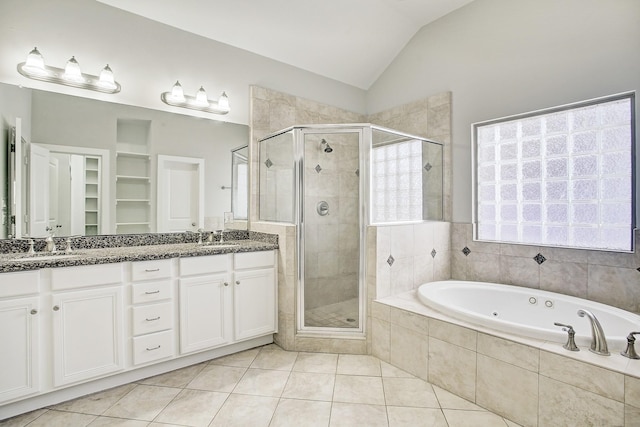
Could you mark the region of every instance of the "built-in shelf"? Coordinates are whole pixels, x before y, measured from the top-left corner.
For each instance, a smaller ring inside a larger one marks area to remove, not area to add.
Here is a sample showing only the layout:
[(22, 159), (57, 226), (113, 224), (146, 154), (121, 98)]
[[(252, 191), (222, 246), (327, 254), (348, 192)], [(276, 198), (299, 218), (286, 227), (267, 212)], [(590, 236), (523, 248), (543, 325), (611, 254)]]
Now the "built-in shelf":
[(121, 233), (143, 233), (151, 231), (151, 157), (148, 150), (151, 121), (145, 120), (117, 119), (116, 165), (116, 192), (115, 196), (116, 208), (116, 232)]
[(124, 157), (139, 158), (150, 159), (150, 154), (146, 153), (133, 152), (117, 151), (116, 154), (117, 157)]
[(152, 202), (148, 199), (116, 199), (116, 203), (150, 203)]
[(116, 178), (116, 180), (133, 180), (150, 181), (150, 177), (146, 176), (140, 176), (122, 175), (117, 175)]
[(84, 204), (85, 208), (84, 229), (85, 235), (95, 235), (99, 233), (100, 213), (99, 208), (101, 204), (100, 196), (101, 192), (100, 184), (101, 180), (100, 164), (101, 158), (99, 157), (85, 156), (84, 161)]

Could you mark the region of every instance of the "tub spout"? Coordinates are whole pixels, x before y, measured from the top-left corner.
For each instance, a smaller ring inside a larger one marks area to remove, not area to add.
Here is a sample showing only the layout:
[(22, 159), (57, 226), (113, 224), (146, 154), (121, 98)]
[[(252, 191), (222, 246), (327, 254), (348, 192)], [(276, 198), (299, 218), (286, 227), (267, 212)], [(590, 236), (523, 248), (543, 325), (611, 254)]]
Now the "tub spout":
[(583, 317), (586, 315), (590, 321), (592, 333), (592, 341), (590, 347), (590, 351), (596, 354), (606, 356), (610, 355), (606, 339), (604, 332), (600, 323), (593, 313), (587, 310), (581, 309), (577, 311), (578, 316)]

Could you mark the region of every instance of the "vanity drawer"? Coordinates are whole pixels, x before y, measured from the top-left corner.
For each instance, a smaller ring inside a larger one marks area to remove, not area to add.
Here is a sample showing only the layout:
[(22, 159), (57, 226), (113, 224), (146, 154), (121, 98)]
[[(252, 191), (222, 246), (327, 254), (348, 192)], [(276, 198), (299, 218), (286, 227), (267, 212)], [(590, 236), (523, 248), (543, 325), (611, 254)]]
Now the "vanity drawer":
[(170, 280), (163, 280), (161, 281), (157, 281), (132, 284), (132, 303), (134, 304), (154, 302), (172, 298), (172, 288)]
[(51, 275), (51, 284), (52, 290), (60, 290), (69, 289), (92, 286), (97, 286), (111, 284), (118, 284), (122, 282), (122, 263), (116, 263), (114, 264), (102, 264), (74, 267), (54, 268), (50, 269)]
[(173, 330), (166, 331), (133, 338), (133, 361), (134, 365), (138, 365), (173, 356), (174, 354), (174, 343)]
[(132, 308), (133, 336), (156, 332), (172, 328), (174, 323), (173, 312), (173, 306), (172, 302), (165, 302), (167, 303), (145, 305)]
[(235, 256), (235, 269), (246, 269), (251, 268), (270, 267), (274, 267), (274, 250), (268, 251), (260, 251), (256, 252), (236, 253)]
[(171, 259), (163, 259), (161, 260), (144, 261), (132, 262), (132, 281), (139, 281), (171, 277)]
[(34, 271), (3, 273), (0, 274), (0, 298), (34, 294), (39, 292), (39, 272), (35, 269)]
[(220, 254), (222, 255), (200, 256), (180, 258), (180, 275), (182, 276), (224, 272), (228, 271), (230, 268), (230, 254)]

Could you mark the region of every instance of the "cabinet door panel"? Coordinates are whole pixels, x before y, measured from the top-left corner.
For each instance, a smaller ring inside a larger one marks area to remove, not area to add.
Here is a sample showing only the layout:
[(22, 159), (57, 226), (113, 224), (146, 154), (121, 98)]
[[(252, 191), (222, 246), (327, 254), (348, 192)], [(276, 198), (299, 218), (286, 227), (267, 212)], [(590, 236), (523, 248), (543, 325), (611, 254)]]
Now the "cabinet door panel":
[(0, 342), (5, 351), (0, 351), (0, 402), (34, 393), (39, 391), (38, 364), (38, 297), (0, 301)]
[(231, 292), (227, 274), (220, 274), (180, 280), (180, 353), (186, 353), (218, 346), (228, 343), (231, 338), (230, 313), (227, 313), (231, 306), (230, 298)]
[(276, 303), (275, 270), (271, 268), (258, 270), (242, 271), (236, 271), (235, 276), (234, 290), (235, 336), (236, 341), (276, 332)]
[(53, 302), (54, 386), (64, 385), (117, 371), (123, 368), (122, 295), (122, 287), (112, 287), (101, 289), (78, 291), (54, 295)]

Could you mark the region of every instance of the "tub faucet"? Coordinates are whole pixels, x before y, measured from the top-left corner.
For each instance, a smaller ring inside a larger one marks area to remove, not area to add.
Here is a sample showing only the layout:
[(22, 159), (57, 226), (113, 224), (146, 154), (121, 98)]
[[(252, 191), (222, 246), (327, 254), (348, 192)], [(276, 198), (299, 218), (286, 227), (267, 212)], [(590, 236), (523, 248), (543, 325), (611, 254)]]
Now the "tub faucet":
[(593, 313), (587, 310), (579, 309), (577, 313), (579, 317), (583, 317), (586, 315), (589, 319), (591, 324), (592, 336), (592, 341), (590, 347), (590, 351), (596, 354), (606, 356), (610, 355), (606, 339), (604, 332), (600, 323)]
[(640, 359), (640, 357), (635, 350), (634, 346), (635, 340), (635, 335), (640, 335), (640, 332), (631, 332), (627, 337), (627, 345), (626, 349), (622, 352), (620, 354), (625, 357), (636, 360)]

